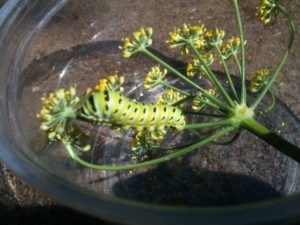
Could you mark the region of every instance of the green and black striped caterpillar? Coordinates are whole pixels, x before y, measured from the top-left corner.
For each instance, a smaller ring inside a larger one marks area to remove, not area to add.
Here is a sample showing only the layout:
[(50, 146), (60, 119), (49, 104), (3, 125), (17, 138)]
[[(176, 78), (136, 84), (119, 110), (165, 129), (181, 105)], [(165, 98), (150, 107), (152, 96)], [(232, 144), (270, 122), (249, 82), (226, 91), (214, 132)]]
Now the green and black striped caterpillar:
[(122, 95), (119, 92), (108, 90), (102, 91), (94, 91), (81, 108), (80, 116), (88, 120), (98, 124), (106, 124), (112, 127), (119, 127), (123, 129), (133, 129), (139, 132), (144, 131), (148, 131), (152, 132), (165, 130), (171, 127), (181, 131), (185, 125), (185, 118), (182, 112), (179, 108), (167, 105), (151, 104), (146, 104), (132, 100)]
[(86, 136), (72, 121), (77, 119), (102, 125), (107, 125), (114, 129), (122, 130), (132, 129), (134, 132), (131, 150), (139, 153), (139, 155), (144, 155), (144, 147), (150, 146), (151, 142), (155, 144), (163, 140), (164, 136), (171, 127), (177, 130), (183, 130), (185, 126), (185, 118), (181, 110), (177, 107), (171, 106), (172, 102), (168, 101), (163, 101), (159, 99), (157, 104), (145, 104), (128, 98), (122, 95), (123, 87), (124, 78), (117, 75), (113, 75), (101, 80), (98, 85), (92, 91), (89, 87), (81, 96), (77, 96), (76, 89), (71, 86), (69, 90), (59, 89), (52, 93), (46, 98), (42, 98), (43, 106), (37, 116), (42, 120), (41, 127), (51, 141), (59, 141), (65, 144), (70, 144), (80, 149), (85, 151), (90, 149), (90, 145), (86, 144)]

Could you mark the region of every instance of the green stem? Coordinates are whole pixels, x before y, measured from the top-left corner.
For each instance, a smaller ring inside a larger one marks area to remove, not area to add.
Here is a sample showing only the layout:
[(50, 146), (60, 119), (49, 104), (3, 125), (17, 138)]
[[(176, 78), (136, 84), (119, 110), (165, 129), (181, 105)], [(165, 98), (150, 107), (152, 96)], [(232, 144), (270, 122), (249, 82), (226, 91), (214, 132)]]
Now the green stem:
[(208, 113), (204, 113), (200, 112), (192, 111), (183, 110), (183, 114), (197, 115), (207, 117), (223, 118), (227, 116), (219, 114)]
[(237, 56), (237, 54), (233, 54), (233, 56), (237, 65), (240, 75), (242, 71), (242, 70), (240, 62)]
[(186, 92), (172, 85), (167, 82), (163, 81), (160, 81), (159, 83), (164, 86), (174, 90), (184, 95), (189, 96), (189, 93)]
[(207, 101), (201, 101), (201, 103), (202, 103), (209, 107), (215, 111), (221, 113), (222, 113), (222, 112), (218, 106), (214, 104)]
[(234, 113), (232, 109), (227, 105), (225, 104), (215, 97), (209, 94), (201, 87), (192, 81), (177, 70), (167, 63), (162, 60), (145, 48), (143, 49), (141, 49), (140, 52), (143, 53), (166, 68), (170, 71), (172, 72), (183, 80), (199, 90), (203, 93), (203, 95), (216, 104), (225, 110), (229, 112)]
[[(216, 105), (207, 101), (201, 101), (202, 103), (211, 108), (215, 111), (221, 114), (224, 114), (219, 106)], [(177, 107), (181, 105), (179, 104), (181, 104), (197, 97), (197, 96), (190, 95), (186, 97), (173, 104), (172, 105), (172, 106), (176, 106)], [(184, 111), (187, 113), (191, 114), (193, 113), (190, 111)], [(199, 112), (194, 112), (193, 114), (199, 114)]]
[(235, 129), (234, 127), (227, 127), (216, 133), (194, 144), (182, 149), (175, 152), (156, 159), (143, 162), (121, 166), (112, 166), (98, 165), (87, 162), (78, 157), (73, 150), (71, 145), (65, 145), (65, 147), (72, 159), (81, 165), (86, 167), (89, 168), (99, 170), (117, 171), (124, 170), (128, 170), (147, 167), (150, 166), (168, 161), (174, 158), (176, 158), (186, 154), (194, 150), (198, 149), (207, 144), (217, 139)]
[(174, 106), (179, 106), (184, 103), (190, 100), (195, 98), (197, 96), (190, 95), (188, 96), (187, 96), (182, 99), (178, 101), (171, 105)]
[(283, 67), (285, 65), (291, 50), (291, 48), (293, 44), (296, 31), (296, 27), (294, 22), (290, 16), (289, 15), (289, 14), (282, 6), (278, 5), (277, 7), (287, 18), (290, 26), (291, 32), (291, 36), (289, 41), (288, 46), (277, 67), (272, 77), (264, 89), (260, 94), (256, 100), (251, 107), (254, 111), (255, 110), (262, 100), (268, 91), (271, 87), (273, 83), (276, 79)]
[[(223, 114), (223, 117), (225, 117), (224, 112), (222, 112), (219, 106), (215, 105), (212, 103), (205, 101), (201, 101), (202, 103), (211, 108), (215, 111), (221, 114)], [(173, 104), (172, 105), (172, 106), (176, 106), (177, 107), (184, 103), (185, 102), (186, 102), (192, 99), (196, 98), (196, 96), (195, 96), (190, 95), (186, 97)], [(199, 115), (203, 115), (202, 113), (190, 111), (185, 111), (182, 113), (190, 114)], [(215, 116), (214, 114), (210, 114), (209, 115), (214, 116)], [(207, 114), (204, 115), (208, 115), (209, 114)]]
[(234, 121), (231, 119), (224, 119), (226, 120), (212, 121), (214, 122), (201, 123), (189, 124), (185, 125), (184, 129), (196, 129), (207, 128), (219, 126), (230, 126), (234, 125)]
[(149, 57), (163, 66), (176, 75), (189, 84), (194, 87), (202, 91), (205, 90), (202, 88), (194, 82), (188, 78), (183, 74), (167, 63), (149, 51), (148, 49), (144, 48), (140, 50), (140, 51)]
[(216, 87), (222, 95), (226, 101), (230, 106), (234, 106), (234, 104), (232, 100), (224, 88), (215, 75), (209, 67), (202, 58), (201, 54), (200, 53), (191, 42), (188, 42), (189, 46), (190, 46), (197, 57), (202, 66), (203, 66), (209, 77), (213, 82)]
[(238, 0), (232, 0), (234, 7), (237, 19), (241, 44), (241, 58), (242, 63), (241, 68), (241, 86), (242, 84), (241, 91), (241, 104), (246, 104), (247, 100), (246, 82), (245, 71), (245, 58), (244, 37), (244, 33), (242, 24), (241, 19), (239, 7), (237, 1)]
[(237, 96), (236, 90), (234, 86), (233, 81), (232, 81), (230, 73), (226, 63), (223, 57), (222, 56), (220, 49), (216, 44), (215, 47), (215, 48), (220, 58), (222, 63), (225, 70), (225, 71), (229, 85), (237, 101), (239, 101), (238, 94)]
[(193, 129), (189, 130), (189, 131), (192, 135), (196, 135), (198, 138), (202, 138), (202, 137), (199, 133), (199, 129), (198, 131)]
[(216, 141), (212, 142), (212, 144), (219, 145), (227, 145), (231, 144), (236, 140), (239, 138), (241, 131), (242, 130), (238, 129), (233, 137), (229, 140), (224, 142), (220, 142)]
[[(177, 145), (173, 146), (163, 146), (155, 145), (149, 146), (152, 148), (158, 150), (176, 150), (188, 147), (195, 144), (199, 142), (200, 141), (197, 141), (189, 144), (178, 146), (179, 145), (175, 146)], [(190, 130), (193, 131), (195, 130)]]
[(274, 108), (276, 101), (276, 99), (272, 91), (270, 89), (269, 92), (271, 96), (272, 100), (271, 105), (266, 108), (266, 109), (261, 112), (261, 114), (265, 114), (272, 110)]
[(284, 154), (290, 157), (300, 163), (300, 148), (293, 144), (287, 141), (278, 135), (272, 132), (261, 124), (259, 123), (255, 120), (251, 118), (249, 118), (242, 121), (241, 126), (265, 141), (279, 150)]

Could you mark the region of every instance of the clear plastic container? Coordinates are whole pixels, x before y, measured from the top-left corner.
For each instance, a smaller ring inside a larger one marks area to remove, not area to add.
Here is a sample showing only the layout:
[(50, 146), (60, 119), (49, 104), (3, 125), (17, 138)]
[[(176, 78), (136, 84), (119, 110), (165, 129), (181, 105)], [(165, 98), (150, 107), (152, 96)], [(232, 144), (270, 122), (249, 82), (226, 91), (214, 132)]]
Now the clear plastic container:
[[(209, 1), (119, 1), (115, 0), (97, 1), (36, 0), (32, 1), (11, 0), (5, 4), (0, 13), (0, 47), (1, 51), (0, 68), (1, 81), (0, 86), (0, 157), (12, 169), (26, 180), (64, 204), (105, 219), (130, 224), (255, 224), (272, 223), (285, 220), (293, 220), (300, 215), (299, 176), (299, 165), (249, 133), (243, 132), (240, 138), (233, 144), (225, 146), (217, 144), (209, 146), (179, 159), (152, 168), (126, 172), (108, 172), (91, 170), (74, 163), (61, 145), (49, 143), (39, 128), (41, 122), (35, 117), (41, 106), (40, 98), (60, 87), (76, 86), (79, 92), (96, 84), (98, 80), (118, 70), (126, 79), (125, 94), (140, 100), (152, 102), (157, 93), (145, 92), (142, 87), (143, 77), (154, 63), (143, 56), (128, 60), (122, 58), (118, 47), (121, 39), (130, 34), (141, 26), (150, 25), (154, 28), (154, 50), (179, 69), (186, 65), (179, 53), (171, 50), (164, 44), (169, 31), (185, 22), (194, 23), (200, 20), (211, 27), (219, 26), (229, 32), (228, 36), (233, 35), (236, 30), (235, 20), (229, 2)], [(86, 125), (85, 129), (91, 138), (92, 150), (82, 156), (87, 160), (100, 164), (127, 164), (130, 160), (128, 145), (131, 133), (124, 134), (122, 138), (117, 138), (118, 134), (108, 128)], [(257, 30), (263, 27), (253, 17), (254, 3), (241, 2), (242, 13), (245, 24), (248, 49), (248, 69), (253, 72), (257, 67), (264, 66), (264, 58), (273, 56), (275, 61), (280, 55), (277, 45), (283, 47), (286, 39), (284, 35), (268, 44), (256, 42)], [(299, 120), (293, 113), (299, 113), (296, 106), (298, 90), (293, 89), (288, 96), (282, 87), (277, 94), (290, 104), (293, 112), (284, 104), (279, 101), (274, 111), (261, 119), (265, 125), (280, 133), (292, 142), (300, 143), (299, 138), (300, 129)], [(292, 58), (287, 71), (296, 71), (300, 64)], [(169, 143), (177, 140), (184, 142), (185, 137), (171, 135), (164, 142)], [(297, 86), (297, 79), (290, 76), (286, 82)], [(274, 26), (269, 32), (275, 35), (280, 26)], [(264, 32), (261, 37), (269, 37)], [(181, 83), (174, 78), (174, 83)], [(284, 27), (282, 33), (287, 32)]]

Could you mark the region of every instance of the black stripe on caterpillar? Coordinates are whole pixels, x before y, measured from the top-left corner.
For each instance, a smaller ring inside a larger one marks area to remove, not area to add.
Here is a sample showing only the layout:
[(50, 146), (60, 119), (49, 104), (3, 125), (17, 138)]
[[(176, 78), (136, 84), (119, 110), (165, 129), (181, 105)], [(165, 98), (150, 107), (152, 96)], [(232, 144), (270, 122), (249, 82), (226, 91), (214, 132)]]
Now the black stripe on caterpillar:
[(94, 91), (81, 108), (81, 116), (88, 120), (101, 125), (104, 124), (109, 125), (112, 127), (118, 127), (126, 130), (127, 129), (131, 128), (137, 131), (141, 131), (145, 130), (150, 131), (162, 131), (171, 127), (181, 131), (185, 125), (185, 118), (182, 112), (179, 108), (167, 105), (151, 104), (146, 104), (132, 100), (122, 95), (118, 92), (107, 90), (103, 91)]

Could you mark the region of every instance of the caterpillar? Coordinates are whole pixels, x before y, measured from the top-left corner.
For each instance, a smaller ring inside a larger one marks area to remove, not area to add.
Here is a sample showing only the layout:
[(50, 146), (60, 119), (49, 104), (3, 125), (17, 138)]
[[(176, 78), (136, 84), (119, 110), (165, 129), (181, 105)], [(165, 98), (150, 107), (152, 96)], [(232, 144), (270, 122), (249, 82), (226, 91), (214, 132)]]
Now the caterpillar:
[(182, 112), (179, 108), (167, 105), (151, 104), (147, 104), (132, 100), (120, 94), (119, 92), (105, 89), (107, 90), (101, 91), (97, 90), (93, 92), (90, 97), (86, 100), (81, 108), (80, 116), (88, 120), (101, 125), (104, 124), (114, 127), (121, 128), (126, 130), (130, 128), (139, 132), (144, 131), (162, 131), (172, 127), (178, 130), (182, 130), (185, 125), (185, 118)]

